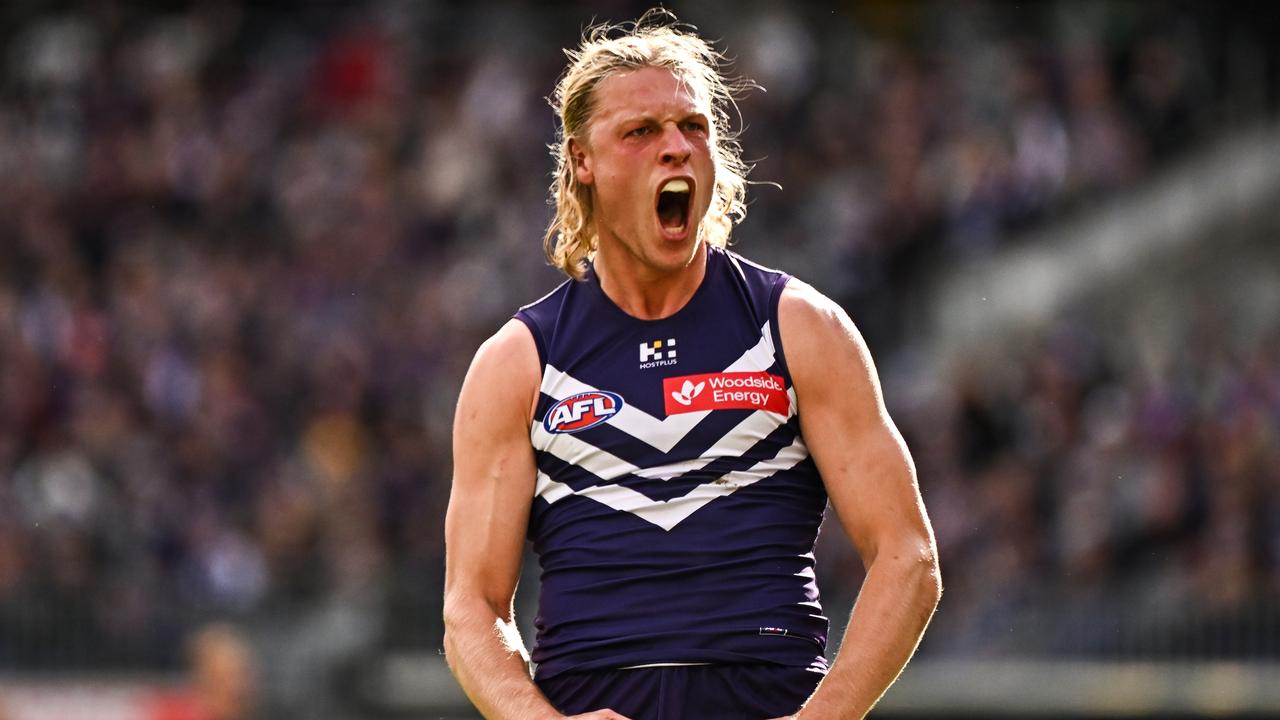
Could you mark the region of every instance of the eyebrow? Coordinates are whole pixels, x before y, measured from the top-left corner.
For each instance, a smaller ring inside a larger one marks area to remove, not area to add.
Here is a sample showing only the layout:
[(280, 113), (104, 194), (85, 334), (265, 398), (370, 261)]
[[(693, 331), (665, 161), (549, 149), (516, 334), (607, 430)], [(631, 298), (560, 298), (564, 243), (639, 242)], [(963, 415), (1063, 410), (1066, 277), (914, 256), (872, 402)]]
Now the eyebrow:
[[(657, 122), (657, 116), (651, 113), (640, 113), (642, 114), (627, 115), (619, 118), (619, 123), (625, 125), (637, 122)], [(709, 114), (701, 110), (694, 110), (677, 116), (677, 121), (682, 121), (697, 117), (705, 120), (709, 120)]]

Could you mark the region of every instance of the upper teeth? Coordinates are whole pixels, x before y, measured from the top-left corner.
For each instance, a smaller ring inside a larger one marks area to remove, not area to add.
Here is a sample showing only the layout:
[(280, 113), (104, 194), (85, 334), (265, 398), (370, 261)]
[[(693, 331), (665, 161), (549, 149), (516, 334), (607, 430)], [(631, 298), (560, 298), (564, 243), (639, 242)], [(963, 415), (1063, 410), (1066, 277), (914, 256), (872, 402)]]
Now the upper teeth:
[(689, 185), (687, 181), (683, 179), (672, 179), (663, 185), (660, 192), (689, 193)]

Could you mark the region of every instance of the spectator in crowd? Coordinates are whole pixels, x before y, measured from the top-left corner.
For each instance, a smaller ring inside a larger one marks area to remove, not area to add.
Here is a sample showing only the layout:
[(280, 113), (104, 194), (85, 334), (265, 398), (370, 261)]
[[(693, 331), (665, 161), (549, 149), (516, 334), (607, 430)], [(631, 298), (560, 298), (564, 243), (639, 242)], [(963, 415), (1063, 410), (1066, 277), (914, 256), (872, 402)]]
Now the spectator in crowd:
[(223, 624), (211, 624), (200, 629), (189, 640), (188, 651), (189, 685), (181, 692), (159, 699), (152, 708), (150, 720), (249, 720), (255, 716), (256, 672), (254, 654), (245, 638), (233, 627)]

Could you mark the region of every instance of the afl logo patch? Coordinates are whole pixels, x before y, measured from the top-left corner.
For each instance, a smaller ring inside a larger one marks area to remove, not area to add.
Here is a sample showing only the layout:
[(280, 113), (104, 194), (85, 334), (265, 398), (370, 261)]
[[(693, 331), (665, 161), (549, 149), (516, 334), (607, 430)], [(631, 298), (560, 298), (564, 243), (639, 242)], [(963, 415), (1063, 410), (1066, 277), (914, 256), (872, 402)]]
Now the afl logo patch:
[(568, 397), (553, 405), (545, 415), (543, 423), (545, 429), (551, 433), (573, 433), (599, 425), (618, 413), (624, 404), (621, 396), (613, 392), (593, 390)]

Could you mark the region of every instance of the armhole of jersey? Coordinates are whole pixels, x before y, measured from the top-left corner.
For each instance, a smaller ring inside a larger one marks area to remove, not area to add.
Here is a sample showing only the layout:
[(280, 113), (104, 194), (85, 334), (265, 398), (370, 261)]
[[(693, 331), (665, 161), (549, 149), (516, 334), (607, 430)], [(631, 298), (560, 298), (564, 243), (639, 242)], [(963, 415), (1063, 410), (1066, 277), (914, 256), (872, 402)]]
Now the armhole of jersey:
[(781, 294), (791, 278), (787, 273), (779, 273), (771, 289), (769, 300), (769, 308), (770, 330), (775, 350), (775, 357), (789, 385), (793, 385), (786, 359), (781, 335), (779, 317), (779, 309)]
[(535, 342), (538, 356), (540, 371), (540, 377), (545, 371), (547, 360), (547, 352), (544, 339), (536, 321), (527, 313), (523, 310), (516, 313), (514, 317), (524, 323), (529, 330)]

